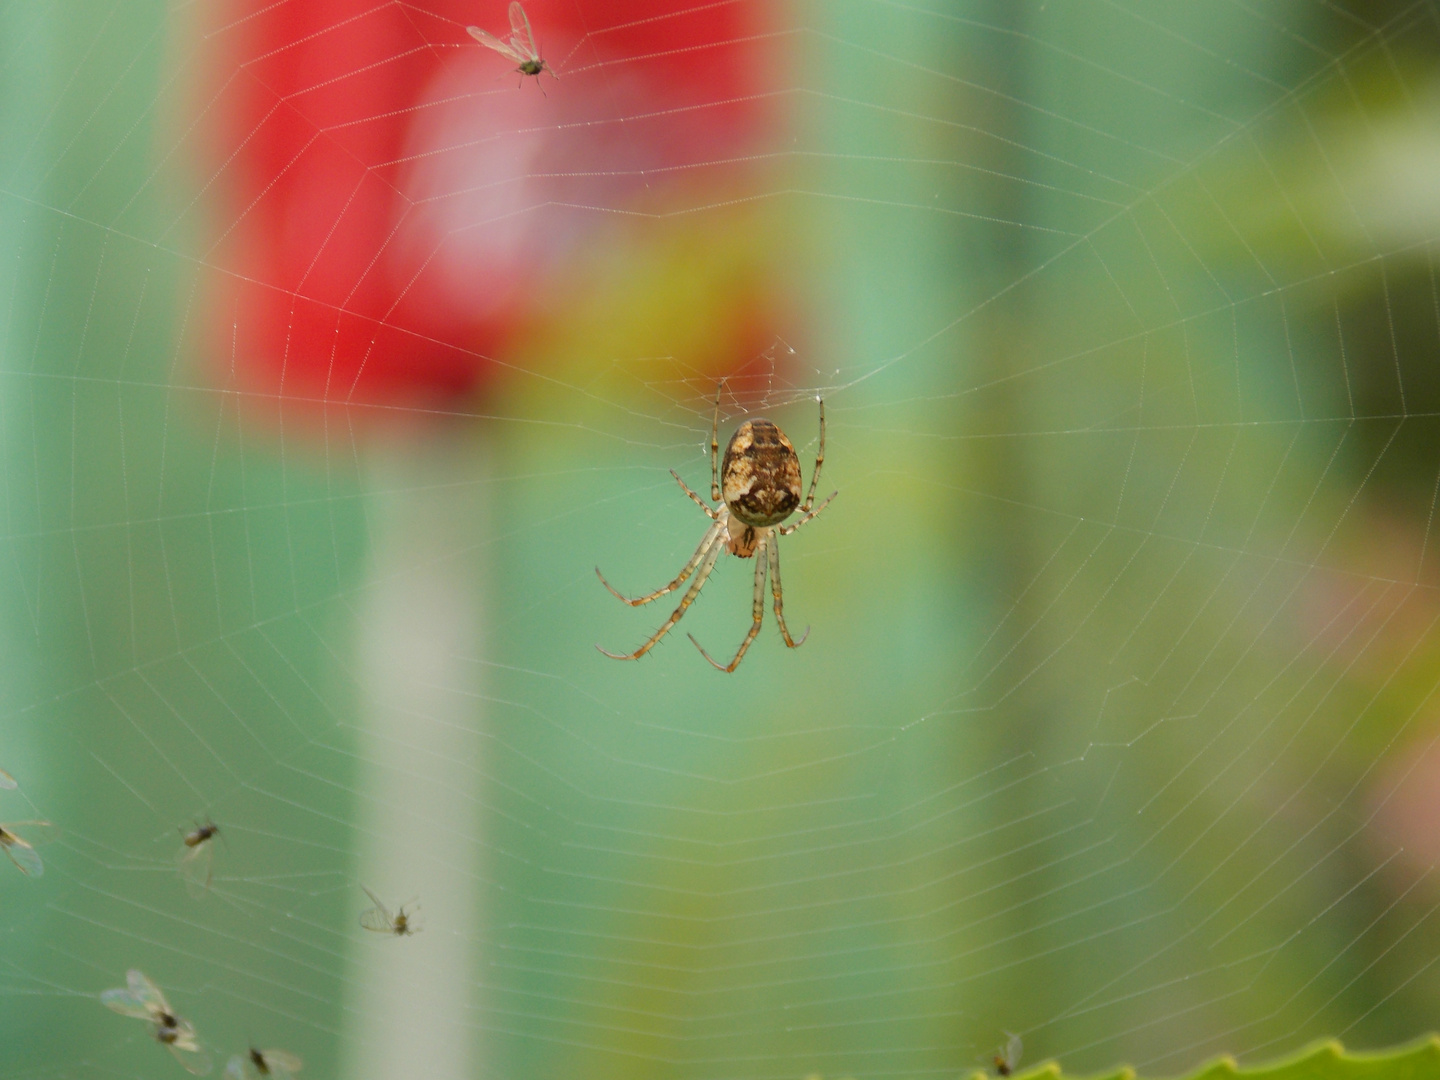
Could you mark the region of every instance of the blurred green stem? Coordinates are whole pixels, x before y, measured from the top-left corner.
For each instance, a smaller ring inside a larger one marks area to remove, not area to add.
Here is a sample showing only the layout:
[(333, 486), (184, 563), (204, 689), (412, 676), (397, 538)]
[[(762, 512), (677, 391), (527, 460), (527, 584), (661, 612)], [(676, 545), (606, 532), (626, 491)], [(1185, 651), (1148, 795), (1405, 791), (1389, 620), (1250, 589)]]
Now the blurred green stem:
[(411, 451), (384, 447), (371, 459), (370, 568), (356, 613), (360, 693), (356, 825), (357, 832), (355, 912), (370, 906), (358, 883), (367, 886), (393, 910), (419, 896), (418, 934), (402, 938), (362, 932), (353, 921), (343, 1066), (338, 1075), (379, 1080), (467, 1078), (483, 1075), (474, 1033), (480, 895), (481, 805), (478, 654), (483, 608), (475, 567), (483, 508), (472, 495), (476, 456), (473, 441), (444, 434)]

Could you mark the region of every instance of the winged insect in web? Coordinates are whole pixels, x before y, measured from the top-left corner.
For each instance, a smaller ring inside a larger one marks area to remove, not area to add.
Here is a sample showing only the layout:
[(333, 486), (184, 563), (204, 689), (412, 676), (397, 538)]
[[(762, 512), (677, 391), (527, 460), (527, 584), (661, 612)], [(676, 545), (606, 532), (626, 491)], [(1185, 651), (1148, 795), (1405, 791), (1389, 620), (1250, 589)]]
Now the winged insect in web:
[(265, 1077), (288, 1077), (301, 1071), (303, 1063), (298, 1056), (279, 1049), (259, 1049), (252, 1046), (246, 1055), (235, 1055), (230, 1058), (225, 1071), (226, 1080), (260, 1080)]
[(373, 932), (391, 934), (395, 936), (409, 936), (422, 928), (413, 925), (413, 915), (405, 909), (415, 901), (408, 902), (393, 913), (387, 907), (368, 887), (361, 886), (375, 906), (362, 913), (359, 920), (362, 927)]
[(1005, 1045), (997, 1049), (993, 1057), (993, 1064), (997, 1074), (1002, 1077), (1009, 1077), (1017, 1069), (1023, 1053), (1023, 1044), (1020, 1036), (1014, 1033), (1006, 1032), (1008, 1039)]
[(208, 819), (202, 824), (197, 822), (194, 828), (188, 831), (182, 831), (182, 846), (178, 854), (179, 871), (191, 896), (198, 898), (205, 895), (211, 883), (215, 840), (220, 834), (220, 828)]
[(209, 1057), (200, 1046), (194, 1027), (188, 1021), (176, 1015), (161, 991), (145, 974), (137, 969), (130, 969), (127, 973), (127, 987), (104, 990), (99, 997), (102, 1003), (119, 1014), (143, 1020), (150, 1024), (152, 1037), (170, 1050), (183, 1067), (194, 1075), (206, 1075), (212, 1066)]
[(467, 32), (479, 43), (499, 53), (517, 64), (516, 71), (522, 75), (538, 77), (542, 71), (548, 71), (552, 77), (559, 78), (540, 55), (529, 20), (521, 4), (516, 0), (509, 5), (509, 18), (512, 32), (507, 40), (503, 41), (492, 34), (476, 26), (467, 26)]
[[(12, 823), (0, 824), (0, 846), (19, 869), (28, 876), (37, 877), (43, 875), (43, 862), (32, 845), (52, 839), (57, 830), (53, 824), (47, 821), (22, 821)], [(21, 836), (17, 830), (24, 830), (25, 836)]]

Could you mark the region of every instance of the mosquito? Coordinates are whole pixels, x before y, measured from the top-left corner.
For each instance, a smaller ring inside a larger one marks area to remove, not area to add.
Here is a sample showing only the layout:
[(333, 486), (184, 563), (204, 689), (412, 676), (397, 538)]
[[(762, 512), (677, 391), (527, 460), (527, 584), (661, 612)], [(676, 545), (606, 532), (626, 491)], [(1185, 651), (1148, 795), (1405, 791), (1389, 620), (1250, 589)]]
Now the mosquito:
[(182, 846), (178, 854), (179, 869), (189, 894), (197, 898), (204, 896), (210, 885), (214, 850), (214, 839), (221, 831), (208, 817), (204, 824), (196, 823), (195, 827), (187, 832), (182, 831)]
[(509, 6), (508, 12), (512, 32), (508, 40), (504, 41), (476, 26), (467, 26), (467, 32), (481, 44), (516, 62), (518, 66), (515, 70), (524, 76), (538, 77), (542, 71), (549, 71), (553, 78), (558, 78), (539, 53), (530, 23), (521, 3), (515, 0)]
[(210, 1072), (211, 1064), (208, 1056), (201, 1048), (194, 1028), (189, 1021), (176, 1015), (161, 991), (145, 974), (137, 969), (130, 969), (127, 973), (127, 987), (102, 991), (100, 1001), (118, 1014), (148, 1021), (152, 1026), (151, 1034), (157, 1041), (166, 1046), (186, 1070), (198, 1076)]
[(406, 910), (406, 905), (402, 905), (395, 914), (367, 887), (361, 886), (375, 906), (361, 914), (359, 922), (362, 927), (373, 932), (392, 934), (396, 936), (409, 936), (422, 928), (412, 925), (412, 917)]
[(17, 828), (24, 829), (35, 844), (53, 838), (55, 826), (47, 821), (22, 821), (0, 825), (0, 846), (19, 869), (29, 876), (38, 877), (43, 875), (43, 862), (31, 843), (16, 833)]

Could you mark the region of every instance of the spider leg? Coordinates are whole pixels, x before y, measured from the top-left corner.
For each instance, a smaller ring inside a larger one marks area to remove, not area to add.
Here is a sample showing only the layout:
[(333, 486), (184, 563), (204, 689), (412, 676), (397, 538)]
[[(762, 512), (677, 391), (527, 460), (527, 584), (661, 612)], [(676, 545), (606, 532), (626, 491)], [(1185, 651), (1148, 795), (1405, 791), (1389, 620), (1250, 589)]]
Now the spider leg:
[(737, 668), (751, 644), (760, 631), (763, 618), (766, 563), (765, 550), (772, 539), (768, 534), (760, 540), (755, 553), (756, 564), (752, 612), (752, 626), (729, 665), (725, 666), (720, 665), (709, 655), (692, 635), (688, 635), (692, 642), (710, 664), (718, 670), (731, 674)]
[(718, 475), (718, 422), (721, 396), (726, 380), (721, 379), (717, 387), (714, 415), (712, 426), (711, 454), (712, 468), (712, 501), (719, 502), (721, 498), (721, 492)]
[(675, 470), (671, 469), (671, 474), (689, 497), (713, 520), (717, 518), (717, 511), (704, 502), (698, 494), (688, 487)]
[(613, 654), (597, 645), (597, 649), (605, 655), (618, 660), (634, 660), (642, 656), (661, 640), (682, 617), (708, 578), (718, 557), (724, 546), (721, 536), (724, 526), (723, 522), (719, 522), (709, 530), (698, 555), (702, 556), (698, 572), (673, 613), (648, 641), (631, 654)]
[(686, 581), (701, 562), (710, 546), (717, 538), (724, 525), (718, 522), (707, 530), (695, 552), (676, 578), (669, 584), (649, 594), (635, 598), (626, 597), (613, 588), (603, 576), (597, 565), (596, 572), (602, 583), (611, 594), (630, 606), (641, 606), (673, 591)]
[(822, 503), (790, 525), (775, 529), (781, 535), (788, 536), (804, 524), (816, 517), (824, 510), (838, 493), (838, 489), (825, 498)]
[(783, 637), (788, 647), (795, 648), (804, 643), (810, 631), (808, 626), (798, 641), (792, 639), (785, 622), (783, 614), (783, 591), (781, 582), (778, 546), (778, 539), (772, 537), (767, 542), (767, 547), (774, 613)]
[(826, 425), (823, 398), (819, 398), (819, 440), (812, 478), (805, 501), (800, 508), (802, 514), (808, 514), (814, 503), (815, 494), (823, 464), (825, 443)]

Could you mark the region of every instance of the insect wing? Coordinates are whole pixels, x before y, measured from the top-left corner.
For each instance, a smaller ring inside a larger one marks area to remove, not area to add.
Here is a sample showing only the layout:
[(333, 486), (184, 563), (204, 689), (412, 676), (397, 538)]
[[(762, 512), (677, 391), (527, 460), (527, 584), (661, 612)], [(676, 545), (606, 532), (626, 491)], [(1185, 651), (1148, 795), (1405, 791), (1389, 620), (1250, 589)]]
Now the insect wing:
[(100, 995), (101, 1002), (108, 1008), (122, 1015), (141, 1019), (152, 1020), (154, 1014), (149, 1004), (135, 996), (131, 991), (120, 987), (103, 991)]
[(8, 856), (21, 871), (29, 876), (38, 877), (43, 874), (43, 862), (30, 844), (4, 827), (0, 827), (0, 846), (3, 846)]
[(375, 907), (362, 913), (360, 917), (360, 925), (365, 929), (377, 932), (388, 933), (393, 932), (394, 926), (392, 916), (384, 907)]
[[(0, 825), (0, 844), (15, 864), (27, 875), (37, 877), (43, 875), (43, 864), (39, 856), (34, 850), (31, 842), (42, 843), (54, 838), (59, 833), (54, 825), (47, 821), (23, 821)], [(16, 829), (24, 829), (25, 837), (20, 836)]]
[(192, 1029), (168, 1044), (168, 1048), (184, 1068), (194, 1075), (207, 1075), (211, 1070), (212, 1064), (208, 1054), (198, 1046)]
[(43, 844), (55, 839), (61, 834), (59, 828), (51, 822), (43, 820), (26, 820), (2, 824), (0, 828), (13, 835), (18, 831), (23, 832), (25, 838), (33, 845)]
[(188, 892), (195, 898), (203, 897), (209, 888), (211, 881), (214, 847), (213, 838), (199, 842), (193, 846), (182, 846), (179, 858), (179, 868)]
[(169, 1048), (171, 1052), (185, 1069), (193, 1075), (206, 1075), (211, 1071), (212, 1063), (208, 1054), (197, 1047), (182, 1047), (177, 1044), (172, 1044)]
[(540, 58), (530, 23), (522, 5), (518, 0), (512, 0), (508, 10), (512, 31), (510, 46), (518, 54), (520, 59), (538, 60)]
[(467, 26), (467, 32), (479, 43), (518, 63), (523, 63), (529, 58), (519, 52), (510, 44), (501, 41), (493, 35), (476, 26)]
[(394, 930), (394, 920), (388, 909), (378, 897), (366, 887), (362, 886), (367, 895), (375, 906), (360, 915), (360, 925), (367, 930), (388, 933)]
[[(37, 877), (43, 875), (43, 864), (39, 856), (34, 850), (31, 842), (42, 843), (54, 838), (59, 833), (54, 825), (47, 821), (23, 821), (0, 826), (0, 844), (15, 864), (27, 875)], [(22, 837), (16, 829), (24, 829), (26, 836)]]
[(128, 969), (127, 974), (127, 983), (130, 994), (137, 1000), (146, 1002), (149, 1017), (173, 1016), (173, 1012), (165, 996), (155, 984), (139, 969)]
[(240, 1055), (232, 1055), (227, 1063), (224, 1074), (227, 1080), (252, 1080), (255, 1074), (253, 1069), (247, 1069), (248, 1060)]
[(1023, 1055), (1023, 1042), (1019, 1035), (1008, 1032), (1009, 1038), (1001, 1053), (996, 1056), (997, 1066), (1003, 1065), (1002, 1075), (1009, 1075), (1017, 1068)]
[(103, 991), (100, 996), (101, 1002), (111, 1009), (123, 1015), (155, 1021), (162, 1016), (171, 1015), (169, 1006), (162, 992), (139, 969), (130, 969), (127, 973), (127, 987)]
[(11, 790), (15, 789), (18, 785), (14, 778), (9, 773), (0, 768), (0, 789)]
[(270, 1071), (271, 1075), (283, 1077), (290, 1076), (302, 1070), (303, 1062), (299, 1056), (280, 1049), (268, 1049), (261, 1051), (261, 1055)]

